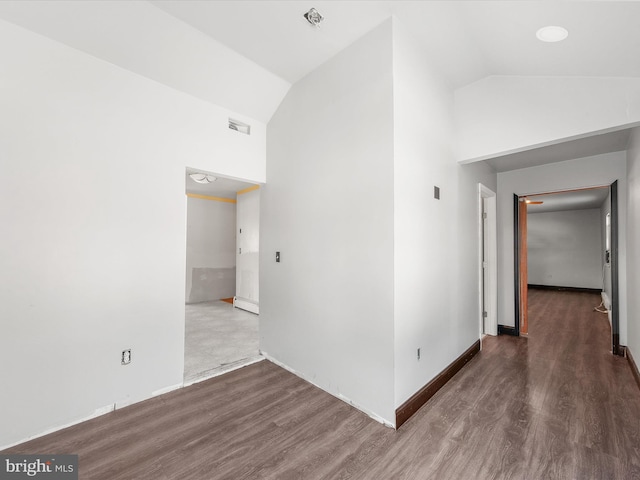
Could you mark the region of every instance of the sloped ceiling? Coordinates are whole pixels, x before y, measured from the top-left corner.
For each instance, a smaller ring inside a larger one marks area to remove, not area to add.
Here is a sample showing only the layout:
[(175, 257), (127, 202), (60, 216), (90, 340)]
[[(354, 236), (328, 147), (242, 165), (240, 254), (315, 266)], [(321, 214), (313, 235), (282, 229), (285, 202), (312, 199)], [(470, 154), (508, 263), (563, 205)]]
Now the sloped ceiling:
[[(0, 17), (142, 75), (261, 121), (268, 121), (291, 85), (393, 14), (407, 27), (430, 60), (455, 88), (491, 75), (559, 75), (640, 77), (640, 63), (636, 60), (640, 45), (640, 2), (458, 1), (338, 1), (225, 0), (207, 1), (180, 0), (132, 1), (19, 0), (0, 2)], [(569, 39), (559, 44), (544, 44), (535, 38), (536, 29), (549, 24), (561, 24), (570, 31)], [(311, 6), (317, 8), (325, 18), (319, 29), (309, 25), (302, 16)]]
[[(640, 2), (588, 1), (563, 2), (537, 1), (300, 1), (252, 0), (234, 1), (153, 0), (153, 4), (239, 52), (243, 55), (290, 82), (295, 82), (390, 16), (395, 15), (408, 29), (430, 59), (456, 88), (491, 75), (519, 75), (640, 76), (640, 63), (636, 60), (640, 45), (640, 32), (637, 26), (640, 16)], [(563, 26), (571, 32), (567, 40), (558, 44), (542, 43), (534, 36), (538, 29), (549, 24)], [(301, 16), (311, 7), (316, 7), (325, 18), (319, 29), (311, 26)]]
[(16, 24), (121, 67), (235, 112), (267, 123), (290, 87), (290, 83), (207, 35), (179, 20), (145, 1), (52, 1), (39, 2), (31, 1), (0, 1), (0, 18)]
[[(640, 2), (592, 1), (557, 2), (545, 1), (345, 1), (218, 0), (212, 1), (176, 0), (132, 1), (7, 0), (0, 2), (0, 18), (24, 27), (131, 71), (259, 121), (268, 122), (291, 85), (393, 14), (405, 25), (436, 69), (456, 88), (493, 75), (640, 77), (638, 54), (640, 50)], [(536, 29), (549, 24), (560, 24), (569, 30), (569, 39), (557, 44), (542, 43), (535, 38)], [(535, 157), (522, 155), (494, 160), (493, 165), (499, 171), (539, 164), (543, 155), (552, 155), (539, 150)], [(583, 152), (593, 148), (597, 154), (621, 148), (621, 136), (604, 137), (572, 146)], [(316, 7), (325, 18), (319, 29), (307, 23), (302, 15), (311, 7)]]

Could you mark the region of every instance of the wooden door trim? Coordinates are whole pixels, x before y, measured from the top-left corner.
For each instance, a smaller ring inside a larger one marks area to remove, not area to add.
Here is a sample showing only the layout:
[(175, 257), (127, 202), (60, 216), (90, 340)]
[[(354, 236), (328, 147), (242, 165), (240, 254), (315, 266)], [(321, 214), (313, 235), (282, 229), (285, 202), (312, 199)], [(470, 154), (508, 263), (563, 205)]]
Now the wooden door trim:
[(519, 281), (520, 291), (520, 301), (521, 305), (520, 310), (520, 335), (528, 335), (528, 267), (527, 222), (527, 203), (521, 198), (519, 198), (519, 229), (520, 255)]
[[(526, 231), (526, 219), (523, 228), (522, 221), (523, 214), (522, 210), (526, 211), (526, 205), (521, 207), (520, 196), (514, 193), (513, 198), (514, 204), (514, 262), (515, 326), (513, 330), (509, 327), (499, 326), (500, 333), (506, 333), (518, 336), (522, 333), (526, 334), (528, 330), (528, 319), (525, 314), (523, 323), (526, 329), (522, 329), (521, 321), (524, 306), (523, 301), (523, 291), (526, 296), (527, 283), (522, 278), (523, 272), (526, 280), (526, 239), (522, 242), (522, 230)], [(612, 309), (611, 313), (612, 353), (621, 356), (625, 356), (625, 347), (620, 345), (619, 306), (619, 255), (618, 184), (617, 180), (609, 185), (611, 200), (611, 257)], [(527, 194), (526, 197), (600, 188), (607, 188), (607, 185), (571, 189), (535, 194)], [(520, 257), (524, 254), (524, 259)]]

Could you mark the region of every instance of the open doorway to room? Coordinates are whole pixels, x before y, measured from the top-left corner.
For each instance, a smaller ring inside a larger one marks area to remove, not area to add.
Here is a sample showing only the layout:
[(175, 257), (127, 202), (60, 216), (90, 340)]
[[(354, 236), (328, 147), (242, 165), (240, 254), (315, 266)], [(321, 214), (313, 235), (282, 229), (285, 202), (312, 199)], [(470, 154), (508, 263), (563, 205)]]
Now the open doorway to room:
[[(601, 330), (599, 334), (602, 340), (611, 344), (612, 351), (617, 354), (619, 346), (617, 279), (617, 182), (613, 185), (541, 194), (514, 196), (516, 268), (516, 328), (519, 335), (551, 335), (565, 327), (571, 330), (568, 335), (583, 335), (580, 325)], [(564, 325), (562, 319), (574, 318), (577, 311), (589, 322), (584, 324)], [(562, 312), (568, 305), (572, 305), (570, 309)]]
[(187, 198), (185, 324), (184, 384), (188, 385), (262, 359), (259, 350), (259, 291), (258, 287), (259, 221), (260, 196), (259, 185), (228, 178), (213, 173), (187, 168), (185, 174), (185, 190)]

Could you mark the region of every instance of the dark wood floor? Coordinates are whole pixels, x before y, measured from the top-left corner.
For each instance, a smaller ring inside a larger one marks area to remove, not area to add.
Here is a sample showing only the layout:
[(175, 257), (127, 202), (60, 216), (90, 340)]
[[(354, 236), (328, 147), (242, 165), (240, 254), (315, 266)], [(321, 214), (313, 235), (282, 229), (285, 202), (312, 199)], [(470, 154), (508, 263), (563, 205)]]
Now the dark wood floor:
[(530, 295), (530, 338), (488, 337), (481, 352), (397, 432), (380, 425), (349, 406), (267, 361), (135, 405), (12, 448), (2, 453), (79, 453), (81, 479), (347, 479), (627, 479), (640, 478), (640, 394), (625, 359), (610, 354), (607, 316), (593, 311), (600, 298), (591, 293), (532, 291)]

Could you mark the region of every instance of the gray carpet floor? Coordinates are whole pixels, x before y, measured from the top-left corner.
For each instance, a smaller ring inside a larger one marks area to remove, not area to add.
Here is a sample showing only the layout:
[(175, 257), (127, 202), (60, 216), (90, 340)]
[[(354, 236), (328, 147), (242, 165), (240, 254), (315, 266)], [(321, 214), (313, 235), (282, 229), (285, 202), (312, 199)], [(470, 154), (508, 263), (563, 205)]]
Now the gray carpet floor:
[(220, 301), (186, 304), (185, 360), (184, 375), (185, 384), (193, 383), (262, 359), (259, 352), (259, 339), (258, 326), (259, 316), (233, 307), (230, 303)]

